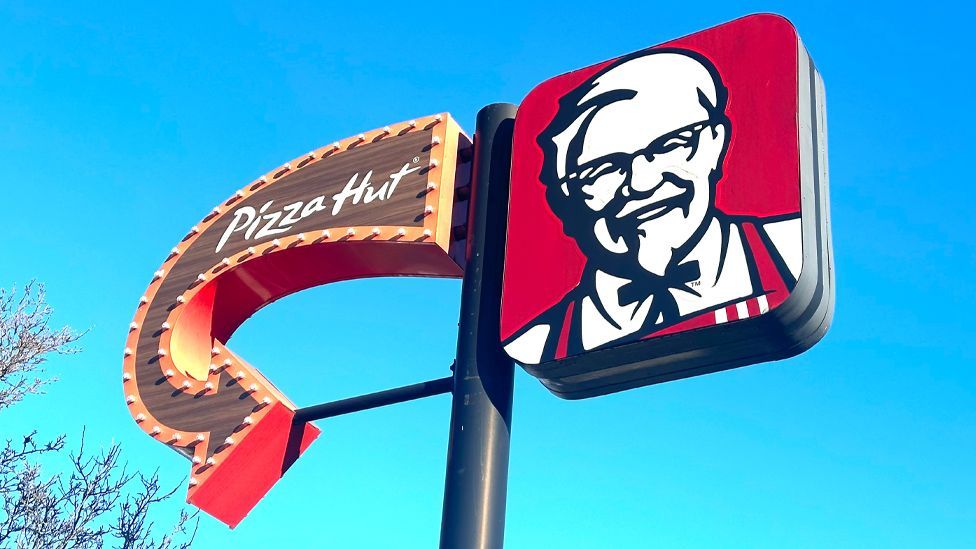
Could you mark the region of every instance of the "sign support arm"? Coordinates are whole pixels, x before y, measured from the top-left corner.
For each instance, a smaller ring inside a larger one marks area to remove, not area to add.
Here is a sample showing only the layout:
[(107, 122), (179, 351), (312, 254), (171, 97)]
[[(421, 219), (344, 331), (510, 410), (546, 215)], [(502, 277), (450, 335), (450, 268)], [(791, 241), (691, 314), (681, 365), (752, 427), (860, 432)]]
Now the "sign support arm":
[(306, 407), (296, 410), (294, 419), (296, 423), (301, 423), (338, 416), (384, 406), (451, 392), (453, 384), (453, 376), (438, 379), (353, 397), (331, 402)]

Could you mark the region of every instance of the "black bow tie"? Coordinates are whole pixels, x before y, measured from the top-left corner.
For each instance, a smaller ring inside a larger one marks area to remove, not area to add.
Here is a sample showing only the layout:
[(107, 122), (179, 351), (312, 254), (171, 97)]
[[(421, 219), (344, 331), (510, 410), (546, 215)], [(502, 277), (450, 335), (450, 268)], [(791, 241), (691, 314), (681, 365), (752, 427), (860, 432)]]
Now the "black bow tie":
[(646, 299), (653, 296), (652, 304), (646, 320), (651, 325), (657, 323), (658, 318), (663, 318), (664, 323), (675, 322), (680, 316), (676, 301), (670, 290), (674, 289), (688, 292), (695, 295), (701, 295), (690, 287), (689, 283), (698, 280), (701, 276), (699, 261), (690, 261), (676, 265), (668, 270), (663, 276), (649, 275), (623, 285), (618, 291), (620, 305), (625, 305)]

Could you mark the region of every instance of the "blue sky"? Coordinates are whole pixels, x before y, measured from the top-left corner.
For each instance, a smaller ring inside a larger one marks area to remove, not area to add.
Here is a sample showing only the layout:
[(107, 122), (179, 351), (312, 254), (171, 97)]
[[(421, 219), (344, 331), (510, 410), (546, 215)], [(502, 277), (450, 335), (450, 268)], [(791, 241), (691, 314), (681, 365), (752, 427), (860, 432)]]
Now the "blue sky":
[[(84, 425), (93, 446), (120, 440), (130, 461), (177, 484), (188, 472), (187, 463), (134, 427), (120, 393), (121, 350), (135, 302), (169, 249), (211, 207), (253, 177), (314, 147), (375, 127), (440, 111), (451, 111), (470, 132), (477, 109), (496, 100), (518, 103), (533, 85), (551, 76), (761, 10), (791, 17), (825, 78), (828, 100), (833, 234), (837, 269), (837, 309), (833, 327), (823, 342), (801, 357), (584, 401), (559, 401), (522, 370), (517, 372), (506, 539), (508, 547), (962, 547), (975, 545), (976, 353), (973, 349), (974, 210), (971, 195), (972, 7), (887, 3), (881, 8), (853, 3), (561, 3), (557, 12), (524, 3), (297, 3), (285, 9), (259, 3), (166, 6), (158, 4), (46, 5), (40, 2), (2, 2), (0, 8), (0, 159), (3, 208), (0, 286), (44, 281), (59, 322), (87, 330), (83, 353), (49, 362), (60, 383), (0, 415), (0, 437), (35, 428), (49, 436), (66, 431), (75, 443)], [(322, 422), (323, 436), (234, 532), (205, 516), (198, 535), (199, 546), (433, 547), (438, 537), (450, 400), (441, 396)], [(230, 344), (301, 405), (446, 375), (453, 356), (460, 282), (439, 280), (372, 280), (312, 289), (265, 308), (245, 325)], [(295, 339), (285, 352), (268, 344), (302, 325), (371, 326), (312, 341)], [(434, 326), (422, 330), (400, 319), (423, 307), (431, 313)]]

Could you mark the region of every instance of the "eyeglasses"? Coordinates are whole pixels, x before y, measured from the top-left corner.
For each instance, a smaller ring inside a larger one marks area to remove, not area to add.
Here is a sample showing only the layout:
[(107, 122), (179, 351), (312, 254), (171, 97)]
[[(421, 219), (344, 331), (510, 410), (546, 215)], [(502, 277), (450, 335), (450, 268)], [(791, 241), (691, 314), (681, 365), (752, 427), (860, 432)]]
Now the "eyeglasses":
[(578, 180), (583, 185), (590, 184), (601, 178), (617, 174), (623, 178), (630, 175), (634, 160), (639, 157), (643, 157), (650, 161), (656, 156), (665, 154), (680, 148), (690, 148), (688, 160), (695, 154), (700, 140), (701, 133), (705, 128), (717, 124), (712, 120), (705, 120), (688, 125), (656, 138), (643, 148), (631, 153), (613, 153), (587, 162), (579, 166), (564, 179), (571, 180)]

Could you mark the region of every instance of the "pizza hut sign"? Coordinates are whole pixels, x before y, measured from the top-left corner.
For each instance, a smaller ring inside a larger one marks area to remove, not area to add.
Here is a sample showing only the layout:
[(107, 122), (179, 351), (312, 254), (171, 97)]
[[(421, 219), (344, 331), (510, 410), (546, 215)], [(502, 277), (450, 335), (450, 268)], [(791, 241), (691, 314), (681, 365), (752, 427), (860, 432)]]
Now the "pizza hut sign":
[(465, 222), (452, 212), (467, 202), (456, 203), (455, 184), (466, 185), (470, 174), (469, 140), (446, 113), (382, 128), (320, 148), (280, 166), (235, 192), (189, 231), (170, 252), (138, 302), (126, 341), (123, 366), (124, 400), (135, 421), (150, 437), (184, 455), (190, 466), (188, 501), (234, 527), (321, 432), (314, 424), (294, 421), (295, 405), (258, 370), (227, 345), (235, 330), (257, 310), (280, 297), (314, 286), (348, 279), (379, 276), (461, 276), (462, 270), (452, 233), (452, 221)]

